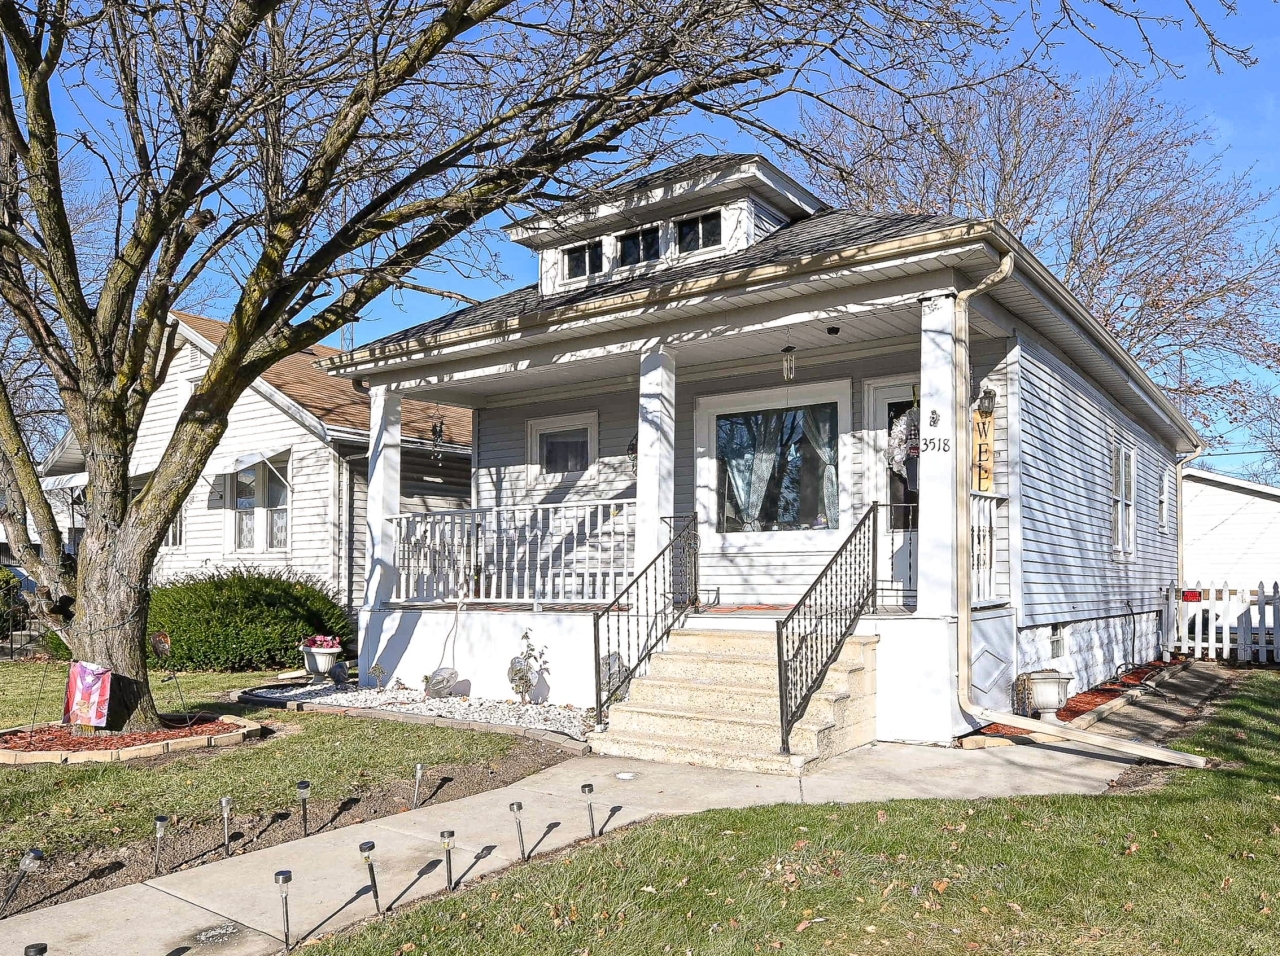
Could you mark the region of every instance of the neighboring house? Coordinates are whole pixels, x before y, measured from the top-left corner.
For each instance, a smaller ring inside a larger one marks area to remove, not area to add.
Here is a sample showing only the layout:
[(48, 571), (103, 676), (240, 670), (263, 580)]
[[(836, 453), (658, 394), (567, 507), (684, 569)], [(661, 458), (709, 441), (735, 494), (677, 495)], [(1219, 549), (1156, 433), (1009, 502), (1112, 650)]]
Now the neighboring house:
[[(228, 429), (169, 533), (156, 562), (153, 579), (159, 582), (181, 573), (223, 566), (286, 567), (323, 578), (349, 609), (361, 605), (365, 578), (367, 470), (370, 401), (368, 394), (316, 370), (314, 361), (338, 354), (336, 349), (317, 346), (277, 363), (245, 392), (230, 411)], [(467, 411), (414, 401), (403, 406), (404, 447), (398, 510), (419, 512), (461, 507), (469, 498), (471, 418)], [(219, 321), (176, 312), (180, 345), (166, 380), (153, 397), (141, 425), (130, 469), (138, 488), (158, 462), (195, 383), (199, 381), (227, 326)], [(83, 524), (82, 496), (86, 481), (83, 457), (74, 436), (69, 432), (43, 465), (43, 482), (60, 513), (69, 550), (76, 549)]]
[[(507, 226), (510, 237), (539, 255), (540, 281), (318, 364), (373, 388), (370, 518), (374, 555), (361, 621), (361, 674), (375, 663), (412, 686), (445, 659), (483, 696), (510, 697), (505, 671), (523, 632), (548, 649), (552, 703), (609, 704), (609, 731), (592, 737), (601, 752), (784, 770), (871, 739), (946, 742), (976, 725), (957, 705), (957, 586), (969, 574), (973, 597), (972, 698), (1001, 712), (1011, 708), (1016, 675), (1049, 666), (1073, 675), (1077, 691), (1157, 653), (1167, 592), (1177, 574), (1177, 461), (1200, 446), (1193, 429), (1118, 343), (1018, 241), (999, 224), (938, 216), (868, 215), (830, 208), (760, 156), (701, 157), (635, 181), (593, 202)], [(472, 511), (400, 516), (397, 407), (412, 398), (475, 408), (475, 466)], [(957, 456), (975, 432), (969, 534), (956, 541), (965, 507), (957, 492)], [(1013, 275), (961, 309), (956, 294), (991, 274), (1013, 254)], [(971, 382), (971, 416), (956, 422), (956, 383)], [(778, 756), (785, 719), (794, 760)]]
[(1198, 469), (1186, 468), (1183, 472), (1183, 578), (1188, 586), (1229, 585), (1234, 588), (1255, 588), (1264, 581), (1269, 589), (1280, 577), (1280, 488), (1270, 486)]

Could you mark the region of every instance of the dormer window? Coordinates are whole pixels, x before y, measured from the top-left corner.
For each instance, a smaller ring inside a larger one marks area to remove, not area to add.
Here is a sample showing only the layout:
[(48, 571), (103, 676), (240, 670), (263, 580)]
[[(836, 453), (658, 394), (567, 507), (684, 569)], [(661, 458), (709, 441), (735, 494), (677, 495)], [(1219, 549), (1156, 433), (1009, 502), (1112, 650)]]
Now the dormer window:
[(704, 248), (719, 246), (721, 242), (721, 212), (717, 209), (715, 212), (677, 221), (676, 226), (678, 249), (681, 254), (694, 252)]
[(575, 279), (603, 273), (603, 245), (601, 240), (596, 240), (585, 244), (568, 249), (565, 253), (566, 275), (568, 279)]
[(660, 254), (659, 229), (656, 225), (618, 236), (619, 260), (621, 266), (629, 266), (658, 259)]

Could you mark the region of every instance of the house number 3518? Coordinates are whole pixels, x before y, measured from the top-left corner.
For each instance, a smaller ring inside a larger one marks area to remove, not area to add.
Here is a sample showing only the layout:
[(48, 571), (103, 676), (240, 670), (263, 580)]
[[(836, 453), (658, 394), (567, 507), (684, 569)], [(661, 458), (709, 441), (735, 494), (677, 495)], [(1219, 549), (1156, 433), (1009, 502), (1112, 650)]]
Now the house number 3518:
[(920, 442), (920, 449), (921, 453), (928, 452), (950, 452), (950, 438), (922, 438)]

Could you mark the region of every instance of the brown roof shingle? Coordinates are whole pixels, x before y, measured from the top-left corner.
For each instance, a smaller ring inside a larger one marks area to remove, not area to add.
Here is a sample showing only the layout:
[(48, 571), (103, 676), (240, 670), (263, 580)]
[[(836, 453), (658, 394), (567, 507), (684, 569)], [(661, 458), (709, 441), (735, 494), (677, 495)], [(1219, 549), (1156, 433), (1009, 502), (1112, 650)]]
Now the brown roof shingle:
[[(367, 432), (369, 427), (370, 399), (368, 394), (357, 391), (350, 380), (331, 376), (313, 366), (316, 360), (339, 354), (339, 349), (315, 344), (302, 352), (288, 356), (276, 363), (262, 376), (265, 381), (329, 426)], [(402, 405), (402, 434), (407, 437), (431, 440), (431, 425), (442, 418), (445, 426), (443, 442), (456, 445), (471, 445), (471, 415), (469, 410), (404, 398)], [(215, 346), (221, 342), (227, 327), (224, 322), (183, 312), (173, 312), (174, 316), (192, 331)]]

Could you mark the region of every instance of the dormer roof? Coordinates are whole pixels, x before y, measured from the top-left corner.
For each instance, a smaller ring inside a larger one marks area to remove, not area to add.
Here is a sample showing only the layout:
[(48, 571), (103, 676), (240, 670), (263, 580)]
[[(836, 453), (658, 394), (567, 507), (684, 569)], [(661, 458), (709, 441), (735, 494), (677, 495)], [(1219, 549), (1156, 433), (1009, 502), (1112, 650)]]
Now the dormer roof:
[(511, 240), (538, 251), (576, 238), (601, 234), (679, 214), (682, 210), (697, 208), (742, 195), (756, 195), (791, 221), (805, 218), (826, 207), (823, 201), (759, 154), (718, 154), (696, 156), (684, 162), (644, 175), (607, 190), (589, 194), (556, 210), (553, 214), (535, 214), (503, 227)]

